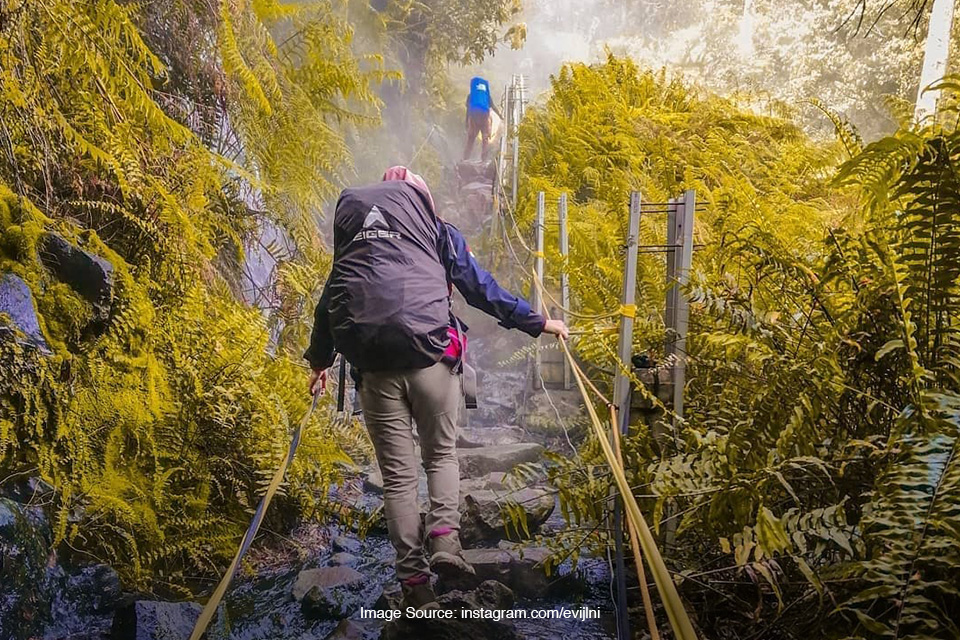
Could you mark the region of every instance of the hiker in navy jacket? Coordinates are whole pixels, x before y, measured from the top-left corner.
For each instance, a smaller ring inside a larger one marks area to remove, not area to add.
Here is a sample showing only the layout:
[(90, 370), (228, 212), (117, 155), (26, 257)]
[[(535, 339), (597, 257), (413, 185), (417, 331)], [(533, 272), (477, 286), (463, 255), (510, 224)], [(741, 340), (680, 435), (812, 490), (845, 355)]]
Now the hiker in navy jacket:
[[(375, 449), (384, 484), (384, 506), (389, 534), (397, 553), (397, 573), (402, 585), (405, 607), (437, 607), (430, 579), (431, 571), (443, 577), (474, 570), (463, 558), (459, 537), (459, 468), (456, 451), (458, 415), (463, 401), (459, 366), (467, 344), (461, 322), (452, 314), (450, 298), (454, 286), (475, 307), (498, 319), (503, 327), (518, 329), (534, 337), (544, 333), (567, 337), (568, 331), (561, 321), (547, 321), (526, 302), (503, 289), (474, 259), (461, 232), (437, 217), (429, 190), (421, 178), (401, 167), (393, 167), (379, 184), (344, 190), (338, 202), (334, 222), (334, 265), (315, 312), (310, 346), (304, 355), (311, 365), (310, 392), (325, 385), (327, 370), (338, 350), (360, 374), (359, 396), (365, 422)], [(431, 507), (425, 521), (430, 555), (424, 554), (423, 531), (417, 500), (418, 473), (412, 428), (415, 419), (420, 437), (422, 464), (426, 472)]]
[[(455, 226), (442, 220), (438, 220), (439, 233), (443, 239), (445, 234), (449, 242), (443, 242), (438, 252), (452, 284), (470, 305), (499, 320), (502, 327), (509, 329), (518, 329), (534, 337), (540, 336), (546, 323), (545, 318), (533, 310), (527, 301), (514, 295), (500, 286), (491, 274), (479, 265), (470, 251), (465, 238)], [(329, 323), (329, 288), (325, 287), (315, 311), (310, 347), (304, 355), (314, 369), (328, 369), (333, 363), (336, 351)], [(399, 363), (388, 360), (381, 362), (384, 369), (395, 369)]]

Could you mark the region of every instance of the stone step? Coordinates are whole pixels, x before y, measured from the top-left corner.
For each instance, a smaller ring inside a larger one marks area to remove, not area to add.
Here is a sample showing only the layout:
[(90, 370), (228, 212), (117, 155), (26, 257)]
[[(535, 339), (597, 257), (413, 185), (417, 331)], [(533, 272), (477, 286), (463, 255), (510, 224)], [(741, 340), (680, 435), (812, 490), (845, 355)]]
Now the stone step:
[(507, 472), (517, 465), (539, 460), (544, 449), (541, 445), (534, 443), (513, 443), (515, 444), (497, 445), (459, 450), (460, 470), (460, 478), (466, 478), (482, 476), (494, 472)]
[(502, 492), (510, 491), (506, 472), (494, 472), (478, 477), (461, 479), (460, 486), (461, 502), (465, 495), (474, 491), (487, 490)]
[(526, 436), (525, 430), (515, 426), (496, 426), (492, 427), (466, 427), (461, 430), (457, 445), (461, 448), (478, 448), (486, 446), (495, 446), (521, 443)]
[(301, 601), (311, 589), (316, 588), (354, 587), (364, 581), (363, 575), (351, 568), (343, 566), (335, 566), (303, 570), (298, 575), (292, 589), (292, 595), (295, 600)]
[[(505, 537), (516, 539), (535, 533), (554, 511), (556, 501), (553, 493), (542, 487), (529, 487), (517, 490), (499, 490), (482, 489), (472, 491), (466, 494), (461, 505), (462, 513), (460, 535), (462, 542), (466, 545), (473, 545), (481, 542), (498, 540)], [(517, 521), (510, 517), (511, 512), (516, 513)]]
[(549, 576), (546, 571), (545, 562), (551, 554), (550, 550), (544, 547), (522, 547), (518, 549), (514, 543), (504, 541), (496, 548), (466, 549), (463, 553), (464, 559), (474, 567), (475, 575), (463, 574), (455, 578), (448, 577), (437, 586), (441, 590), (468, 590), (476, 588), (480, 583), (490, 580), (498, 581), (508, 586), (520, 597), (539, 599), (546, 597), (563, 597), (580, 592), (585, 585), (578, 574), (573, 572), (560, 576), (555, 568)]
[(360, 592), (365, 581), (364, 576), (354, 569), (344, 565), (302, 570), (298, 575), (292, 589), (292, 597), (301, 603), (301, 613), (308, 619), (340, 620), (352, 614), (361, 606)]

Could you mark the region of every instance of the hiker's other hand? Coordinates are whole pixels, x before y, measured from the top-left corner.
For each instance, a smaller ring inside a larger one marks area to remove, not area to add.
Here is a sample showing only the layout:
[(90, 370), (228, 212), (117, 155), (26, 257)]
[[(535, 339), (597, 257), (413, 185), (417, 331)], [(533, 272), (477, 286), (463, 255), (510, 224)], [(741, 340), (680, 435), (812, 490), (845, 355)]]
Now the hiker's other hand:
[(554, 335), (567, 339), (569, 338), (569, 330), (563, 321), (550, 319), (546, 321), (543, 328), (543, 333)]
[(309, 388), (311, 396), (316, 395), (318, 391), (322, 393), (326, 389), (327, 375), (327, 369), (315, 369), (311, 371), (309, 382)]

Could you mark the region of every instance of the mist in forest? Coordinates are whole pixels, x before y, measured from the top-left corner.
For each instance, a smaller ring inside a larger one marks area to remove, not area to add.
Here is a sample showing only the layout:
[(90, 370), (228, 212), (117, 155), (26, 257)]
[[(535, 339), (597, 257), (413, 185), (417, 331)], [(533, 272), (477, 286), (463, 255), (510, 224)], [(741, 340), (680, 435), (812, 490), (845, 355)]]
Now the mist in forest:
[(476, 67), (451, 69), (451, 75), (464, 85), (471, 74), (483, 72), (501, 89), (516, 72), (525, 76), (531, 100), (549, 88), (550, 78), (567, 62), (597, 62), (608, 52), (632, 57), (643, 67), (666, 71), (721, 95), (736, 96), (740, 103), (773, 115), (788, 115), (802, 122), (812, 134), (830, 135), (833, 127), (809, 101), (815, 100), (854, 124), (868, 140), (894, 131), (901, 106), (916, 99), (926, 21), (914, 23), (915, 13), (893, 10), (878, 15), (880, 7), (868, 7), (861, 20), (862, 5), (858, 0), (818, 1), (697, 0), (683, 3), (629, 0), (526, 0), (522, 17), (528, 33), (521, 51), (502, 43), (495, 55)]

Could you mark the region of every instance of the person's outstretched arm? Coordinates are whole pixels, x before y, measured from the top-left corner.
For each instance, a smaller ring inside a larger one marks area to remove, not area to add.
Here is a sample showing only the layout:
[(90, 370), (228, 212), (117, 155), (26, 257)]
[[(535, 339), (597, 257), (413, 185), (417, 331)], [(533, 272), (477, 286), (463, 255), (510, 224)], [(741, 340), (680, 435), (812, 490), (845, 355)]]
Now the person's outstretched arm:
[(310, 378), (310, 392), (315, 393), (317, 383), (325, 387), (326, 379), (326, 371), (333, 363), (335, 356), (335, 350), (328, 309), (329, 305), (329, 279), (324, 287), (321, 297), (315, 309), (314, 316), (314, 322), (311, 334), (310, 344), (303, 356), (309, 363), (313, 372)]
[(543, 316), (533, 310), (527, 301), (514, 295), (500, 286), (492, 275), (479, 265), (471, 253), (464, 237), (454, 225), (440, 221), (440, 254), (452, 283), (470, 305), (497, 319), (503, 327), (518, 329), (536, 338), (543, 332), (568, 338), (568, 330), (562, 321), (556, 320), (547, 321)]

